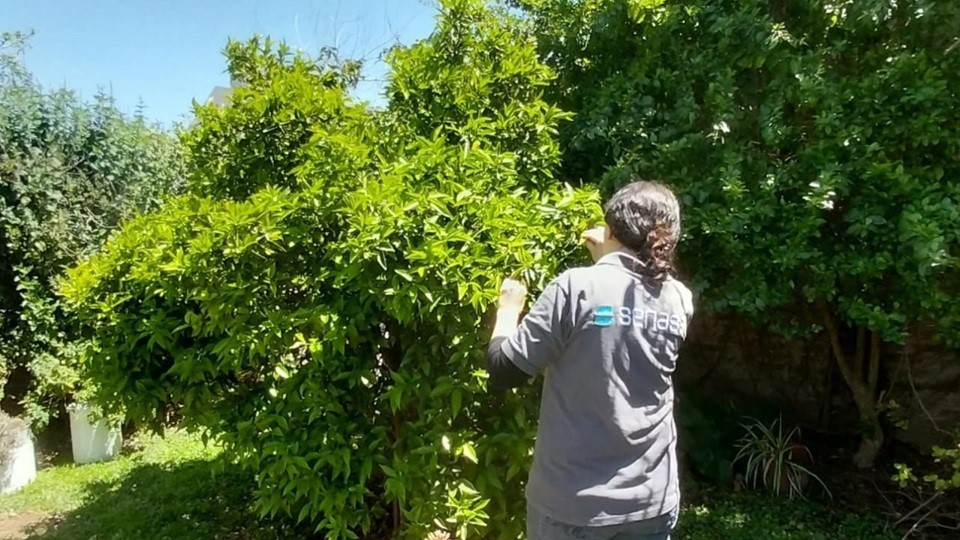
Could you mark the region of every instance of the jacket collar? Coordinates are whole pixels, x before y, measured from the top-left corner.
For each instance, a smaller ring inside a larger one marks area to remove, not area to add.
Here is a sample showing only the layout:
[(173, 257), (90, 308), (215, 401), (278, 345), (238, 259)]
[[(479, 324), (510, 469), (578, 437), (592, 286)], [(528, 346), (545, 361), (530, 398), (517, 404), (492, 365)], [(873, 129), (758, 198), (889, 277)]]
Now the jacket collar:
[(596, 263), (596, 265), (609, 265), (622, 267), (631, 271), (642, 264), (638, 258), (630, 251), (625, 249), (622, 249), (608, 254), (600, 258)]

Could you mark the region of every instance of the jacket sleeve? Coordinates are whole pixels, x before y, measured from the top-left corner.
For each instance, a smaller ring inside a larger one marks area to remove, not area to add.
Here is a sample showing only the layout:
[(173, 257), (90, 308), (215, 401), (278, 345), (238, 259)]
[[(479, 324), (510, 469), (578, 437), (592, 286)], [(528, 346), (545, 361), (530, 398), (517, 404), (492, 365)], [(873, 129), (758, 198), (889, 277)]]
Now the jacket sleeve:
[(504, 354), (521, 370), (531, 377), (541, 372), (550, 364), (558, 360), (566, 346), (572, 325), (569, 320), (567, 293), (561, 285), (562, 276), (549, 284), (521, 322), (516, 332), (506, 340), (502, 347)]
[(507, 341), (506, 337), (493, 338), (488, 347), (486, 354), (486, 368), (489, 374), (488, 388), (489, 392), (502, 392), (520, 386), (530, 379), (529, 375), (517, 367), (506, 355), (503, 351), (503, 344)]

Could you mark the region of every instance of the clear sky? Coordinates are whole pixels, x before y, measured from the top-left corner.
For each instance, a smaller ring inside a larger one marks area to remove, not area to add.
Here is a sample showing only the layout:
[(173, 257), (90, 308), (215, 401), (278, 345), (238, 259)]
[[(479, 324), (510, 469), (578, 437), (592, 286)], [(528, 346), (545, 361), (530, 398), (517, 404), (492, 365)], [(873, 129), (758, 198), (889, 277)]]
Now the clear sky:
[(367, 59), (364, 79), (355, 92), (358, 98), (378, 103), (386, 68), (378, 56), (385, 48), (398, 42), (408, 44), (431, 33), (436, 7), (431, 0), (39, 0), (0, 0), (0, 31), (35, 31), (25, 56), (26, 66), (44, 87), (66, 87), (76, 90), (85, 98), (90, 98), (101, 88), (113, 95), (122, 111), (133, 112), (142, 99), (146, 116), (168, 125), (185, 117), (193, 99), (203, 102), (215, 86), (229, 85), (221, 52), (228, 38), (243, 39), (259, 33), (315, 54), (322, 46), (337, 46), (342, 56)]

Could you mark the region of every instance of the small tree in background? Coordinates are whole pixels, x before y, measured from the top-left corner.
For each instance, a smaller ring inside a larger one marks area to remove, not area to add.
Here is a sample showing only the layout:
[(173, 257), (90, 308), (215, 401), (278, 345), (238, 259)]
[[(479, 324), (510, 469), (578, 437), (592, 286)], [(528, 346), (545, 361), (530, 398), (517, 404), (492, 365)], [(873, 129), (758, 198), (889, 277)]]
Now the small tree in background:
[(176, 140), (145, 121), (141, 114), (129, 119), (119, 112), (110, 97), (99, 93), (92, 103), (84, 103), (68, 90), (44, 92), (19, 61), (28, 36), (18, 33), (4, 33), (0, 39), (0, 373), (8, 398), (24, 404), (28, 418), (36, 425), (44, 425), (76, 388), (78, 377), (71, 364), (78, 352), (76, 328), (54, 291), (54, 282), (64, 269), (90, 255), (125, 218), (158, 208), (165, 196), (183, 185), (182, 163)]
[(958, 344), (960, 315), (960, 116), (956, 112), (960, 89), (960, 3), (949, 1), (808, 1), (713, 0), (522, 0), (540, 39), (542, 57), (559, 73), (551, 94), (577, 117), (563, 130), (564, 177), (590, 180), (611, 191), (635, 174), (663, 179), (678, 189), (685, 204), (685, 234), (680, 253), (704, 304), (713, 311), (745, 313), (759, 324), (790, 334), (823, 333), (858, 409), (864, 438), (854, 460), (861, 467), (871, 466), (883, 442), (879, 404), (883, 342), (902, 343), (914, 322), (934, 321), (945, 339)]

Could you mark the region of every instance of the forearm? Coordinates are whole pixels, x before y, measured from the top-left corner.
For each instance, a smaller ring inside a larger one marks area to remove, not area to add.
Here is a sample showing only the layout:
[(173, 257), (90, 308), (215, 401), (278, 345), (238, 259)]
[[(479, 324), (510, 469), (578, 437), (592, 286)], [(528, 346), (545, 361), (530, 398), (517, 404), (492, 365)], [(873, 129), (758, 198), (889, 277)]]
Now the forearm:
[(519, 324), (520, 314), (519, 310), (507, 308), (499, 308), (497, 314), (497, 319), (486, 354), (486, 367), (490, 376), (488, 383), (488, 389), (493, 392), (501, 392), (522, 385), (529, 377), (512, 363), (502, 350), (503, 343), (516, 333)]
[(519, 386), (529, 379), (529, 376), (517, 367), (504, 352), (504, 343), (517, 333), (520, 322), (520, 317), (526, 294), (526, 289), (517, 281), (506, 279), (501, 290), (501, 296), (496, 316), (496, 321), (487, 350), (486, 359), (486, 366), (489, 374), (488, 389), (494, 392), (502, 391)]
[(505, 391), (522, 385), (531, 378), (514, 364), (503, 351), (503, 345), (507, 337), (493, 337), (486, 351), (486, 368), (489, 374), (488, 390), (495, 393)]

